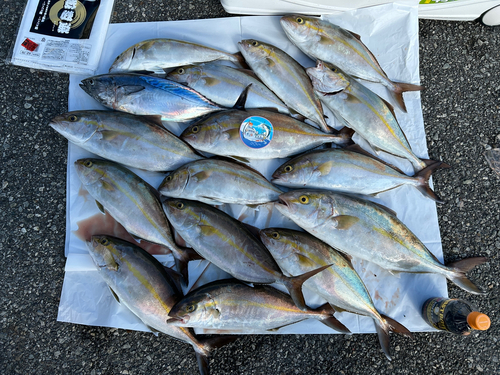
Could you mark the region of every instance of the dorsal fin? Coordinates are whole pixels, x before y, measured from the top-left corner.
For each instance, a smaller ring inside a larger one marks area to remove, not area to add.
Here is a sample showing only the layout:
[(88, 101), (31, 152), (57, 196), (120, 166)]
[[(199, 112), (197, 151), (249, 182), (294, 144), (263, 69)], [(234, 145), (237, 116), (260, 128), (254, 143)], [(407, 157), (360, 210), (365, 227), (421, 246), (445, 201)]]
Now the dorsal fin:
[(252, 84), (250, 83), (251, 84), (247, 85), (240, 95), (233, 107), (233, 109), (242, 110), (244, 111), (247, 98), (248, 92)]
[(230, 163), (235, 164), (248, 170), (257, 174), (263, 178), (267, 180), (267, 178), (260, 172), (249, 165), (247, 164), (242, 163), (242, 162), (235, 159), (223, 156), (217, 155), (209, 158), (209, 159), (214, 160), (218, 160), (225, 161)]
[(162, 128), (168, 130), (164, 125), (161, 119), (161, 115), (142, 115), (140, 116), (149, 122)]
[(397, 217), (397, 213), (393, 210), (379, 203), (378, 203), (371, 201), (370, 202), (370, 203), (385, 211), (390, 214), (396, 217)]
[(365, 150), (358, 145), (357, 144), (353, 144), (346, 147), (343, 149), (345, 150), (357, 153), (371, 158), (393, 169), (399, 173), (405, 175), (405, 173), (395, 166), (381, 159)]

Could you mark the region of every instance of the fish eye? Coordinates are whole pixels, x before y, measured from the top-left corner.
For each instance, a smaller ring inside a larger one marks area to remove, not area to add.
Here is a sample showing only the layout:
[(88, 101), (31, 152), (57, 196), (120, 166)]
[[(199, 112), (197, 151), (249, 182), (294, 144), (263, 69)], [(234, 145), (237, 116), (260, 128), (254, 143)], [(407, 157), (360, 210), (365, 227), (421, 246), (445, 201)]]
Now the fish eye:
[(177, 204), (176, 202), (176, 208), (181, 209), (185, 208), (184, 207), (184, 204), (182, 202), (178, 202)]
[(109, 244), (109, 240), (105, 238), (104, 238), (99, 241), (101, 245), (106, 246)]
[(200, 128), (199, 126), (194, 126), (191, 128), (191, 132), (195, 134), (199, 132)]
[(165, 179), (165, 182), (168, 182), (172, 180), (172, 175), (168, 175)]
[(71, 115), (69, 118), (70, 121), (72, 122), (76, 122), (78, 119), (79, 118), (75, 115)]
[(297, 23), (301, 24), (305, 23), (304, 22), (303, 18), (299, 17), (297, 17), (296, 20)]
[(196, 305), (188, 305), (186, 309), (187, 312), (190, 313), (196, 310)]
[(184, 68), (180, 68), (177, 70), (178, 74), (184, 74), (185, 71)]
[(95, 83), (96, 82), (92, 79), (89, 79), (91, 80), (88, 80), (89, 84), (93, 86)]
[(293, 169), (294, 168), (290, 165), (286, 165), (288, 166), (285, 166), (284, 171), (287, 172), (291, 172)]
[(253, 41), (251, 44), (255, 47), (259, 45), (258, 41)]
[(84, 162), (83, 165), (88, 168), (92, 167), (93, 164), (92, 161), (88, 160)]
[(309, 202), (309, 198), (305, 195), (303, 195), (299, 197), (299, 201), (303, 204), (308, 204)]
[(274, 232), (270, 235), (275, 239), (279, 239), (280, 238), (280, 234), (278, 232)]

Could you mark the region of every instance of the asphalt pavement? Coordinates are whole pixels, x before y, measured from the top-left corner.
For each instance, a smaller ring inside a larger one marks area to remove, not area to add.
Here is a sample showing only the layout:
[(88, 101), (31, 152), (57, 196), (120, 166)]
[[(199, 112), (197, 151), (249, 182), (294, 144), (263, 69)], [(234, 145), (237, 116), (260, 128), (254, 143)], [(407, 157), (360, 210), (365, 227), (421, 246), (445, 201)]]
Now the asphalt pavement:
[[(444, 333), (416, 333), (414, 341), (398, 335), (390, 335), (394, 358), (390, 363), (382, 353), (375, 334), (345, 336), (329, 335), (245, 336), (215, 352), (210, 362), (212, 374), (489, 374), (500, 373), (499, 294), (500, 243), (499, 178), (489, 167), (483, 154), (486, 149), (500, 147), (500, 28), (488, 28), (476, 22), (456, 22), (420, 20), (420, 66), (421, 80), (426, 89), (422, 94), (423, 113), (430, 157), (450, 163), (452, 169), (435, 173), (435, 191), (448, 202), (437, 207), (446, 262), (473, 256), (487, 256), (491, 261), (469, 273), (470, 279), (490, 292), (485, 296), (470, 295), (448, 283), (450, 296), (470, 300), (493, 320), (490, 330), (462, 337)], [(0, 29), (0, 152), (0, 374), (198, 374), (192, 347), (163, 335), (63, 323), (55, 321), (64, 274), (65, 206), (67, 141), (48, 126), (50, 118), (67, 111), (68, 78), (66, 74), (40, 71), (7, 65), (5, 61), (22, 13), (24, 1), (4, 1)], [(128, 2), (117, 0), (111, 22), (159, 21), (223, 17), (229, 16), (217, 0)]]

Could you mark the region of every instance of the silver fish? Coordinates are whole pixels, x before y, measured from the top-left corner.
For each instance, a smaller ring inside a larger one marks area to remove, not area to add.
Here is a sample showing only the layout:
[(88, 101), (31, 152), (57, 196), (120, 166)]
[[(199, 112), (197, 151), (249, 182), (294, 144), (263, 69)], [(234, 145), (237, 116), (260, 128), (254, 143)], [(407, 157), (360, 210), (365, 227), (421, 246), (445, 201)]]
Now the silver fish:
[(281, 204), (275, 204), (276, 208), (284, 215), (292, 220), (299, 226), (336, 249), (352, 256), (370, 261), (391, 272), (433, 273), (442, 275), (466, 291), (476, 294), (485, 294), (465, 276), (465, 272), (480, 264), (487, 262), (487, 258), (481, 257), (474, 257), (451, 263), (446, 266), (440, 263), (437, 259), (413, 233), (395, 216), (389, 212), (381, 205), (343, 194), (318, 190), (297, 190), (280, 195)]
[(248, 64), (259, 78), (290, 108), (309, 119), (318, 125), (324, 132), (329, 133), (332, 131), (325, 121), (321, 103), (315, 94), (310, 81), (303, 67), (285, 52), (275, 46), (251, 39), (239, 41), (239, 48)]
[(292, 278), (284, 276), (276, 263), (265, 247), (249, 230), (245, 225), (221, 211), (204, 203), (181, 199), (167, 199), (163, 204), (165, 212), (171, 224), (184, 240), (202, 257), (239, 280), (259, 284), (268, 284), (279, 282), (285, 285), (297, 306), (304, 311), (306, 307), (301, 288), (303, 282), (313, 275), (322, 271), (326, 266), (300, 276)]
[(380, 83), (388, 88), (399, 108), (406, 112), (402, 93), (408, 91), (418, 91), (424, 88), (418, 85), (394, 82), (390, 80), (382, 69), (374, 56), (362, 42), (360, 36), (331, 23), (318, 18), (300, 15), (286, 15), (280, 19), (281, 25), (287, 36), (297, 47), (314, 60), (320, 60), (334, 65), (352, 76), (369, 81)]
[(104, 213), (104, 209), (131, 234), (150, 242), (162, 245), (171, 251), (176, 261), (177, 267), (184, 277), (184, 281), (187, 282), (187, 262), (191, 259), (196, 258), (194, 252), (178, 247), (173, 239), (169, 224), (163, 211), (157, 191), (138, 176), (126, 168), (110, 161), (89, 158), (77, 160), (74, 165), (78, 176), (89, 193), (96, 201), (100, 210)]
[(112, 109), (139, 115), (160, 115), (163, 121), (184, 122), (207, 114), (225, 109), (211, 101), (192, 89), (173, 81), (152, 76), (135, 74), (105, 74), (84, 79), (80, 85), (83, 90), (105, 107)]
[[(180, 138), (196, 149), (218, 155), (233, 157), (243, 161), (250, 159), (265, 159), (282, 158), (298, 154), (326, 143), (332, 143), (343, 145), (350, 143), (350, 135), (345, 133), (337, 134), (327, 134), (307, 124), (282, 114), (258, 109), (252, 109), (247, 111), (235, 110), (225, 111), (202, 120), (188, 127), (181, 135)], [(253, 116), (264, 118), (272, 124), (273, 134), (269, 144), (262, 148), (255, 149), (246, 145), (240, 137), (240, 128), (242, 123)]]
[(172, 308), (182, 297), (174, 282), (165, 269), (163, 265), (152, 256), (138, 246), (113, 237), (105, 236), (93, 236), (87, 247), (99, 274), (109, 286), (113, 295), (117, 300), (131, 311), (146, 325), (152, 330), (161, 332), (191, 345), (195, 351), (201, 374), (208, 374), (208, 357), (214, 348), (234, 340), (228, 337), (205, 340), (199, 340), (189, 328), (176, 327), (167, 323), (168, 315)]
[(276, 108), (280, 113), (289, 114), (289, 110), (281, 100), (261, 82), (246, 71), (219, 64), (211, 63), (204, 64), (184, 66), (176, 69), (167, 74), (167, 78), (177, 82), (185, 84), (219, 105), (230, 108), (234, 105), (241, 93), (247, 86), (251, 84), (245, 106), (245, 108)]
[(167, 171), (175, 169), (191, 161), (203, 159), (203, 157), (195, 153), (193, 149), (163, 127), (160, 116), (138, 116), (120, 112), (104, 111), (73, 111), (57, 116), (51, 120), (50, 126), (73, 143), (86, 150), (102, 157), (131, 167), (152, 171)]
[(376, 149), (382, 150), (394, 155), (408, 159), (416, 172), (426, 168), (427, 164), (414, 154), (390, 107), (377, 95), (338, 69), (331, 70), (319, 61), (316, 67), (307, 69), (307, 73), (311, 78), (314, 87), (318, 95), (325, 105), (334, 112), (335, 116), (345, 121), (349, 127), (355, 131)]
[(198, 44), (179, 40), (158, 38), (143, 41), (130, 47), (119, 55), (115, 60), (109, 70), (110, 73), (137, 71), (151, 71), (155, 73), (164, 73), (164, 69), (198, 63), (223, 60), (229, 61), (240, 67), (243, 62), (242, 57), (236, 54), (232, 54)]
[(185, 165), (167, 175), (158, 189), (161, 195), (177, 198), (196, 200), (209, 204), (218, 204), (227, 203), (231, 204), (254, 205), (262, 204), (277, 200), (282, 191), (273, 185), (258, 172), (246, 166), (236, 163), (223, 160), (209, 159), (193, 162)]
[(405, 185), (413, 186), (419, 190), (423, 195), (440, 203), (444, 203), (429, 186), (429, 179), (433, 171), (439, 168), (445, 168), (450, 166), (440, 162), (431, 165), (412, 177), (407, 176), (376, 159), (363, 154), (342, 149), (326, 149), (313, 151), (296, 157), (280, 166), (272, 175), (272, 183), (292, 188), (302, 188), (323, 189), (354, 194), (373, 195)]
[(281, 228), (269, 228), (260, 231), (261, 239), (273, 256), (284, 273), (291, 275), (301, 274), (322, 265), (331, 264), (329, 268), (305, 282), (304, 286), (323, 298), (337, 311), (346, 311), (370, 317), (374, 320), (382, 349), (389, 360), (391, 359), (389, 341), (389, 330), (412, 337), (411, 333), (398, 322), (378, 312), (363, 282), (349, 261), (328, 245), (307, 233)]
[(334, 330), (344, 333), (351, 333), (348, 329), (333, 316), (336, 311), (326, 304), (316, 309), (308, 308), (304, 311), (299, 309), (294, 303), (290, 296), (270, 286), (258, 285), (251, 287), (239, 281), (230, 279), (213, 282), (205, 285), (189, 293), (170, 310), (168, 325), (180, 327), (192, 327), (225, 330), (275, 331), (280, 328), (309, 318), (316, 319)]

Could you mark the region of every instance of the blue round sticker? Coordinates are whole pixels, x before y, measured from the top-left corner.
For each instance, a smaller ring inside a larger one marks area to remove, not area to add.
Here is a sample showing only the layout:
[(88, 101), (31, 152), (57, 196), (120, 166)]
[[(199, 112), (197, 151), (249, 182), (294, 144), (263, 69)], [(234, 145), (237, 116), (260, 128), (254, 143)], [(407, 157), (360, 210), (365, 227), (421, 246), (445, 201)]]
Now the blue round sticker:
[(240, 127), (240, 138), (248, 147), (256, 149), (265, 147), (271, 142), (273, 135), (273, 127), (270, 121), (265, 118), (257, 116), (251, 116), (243, 121)]

